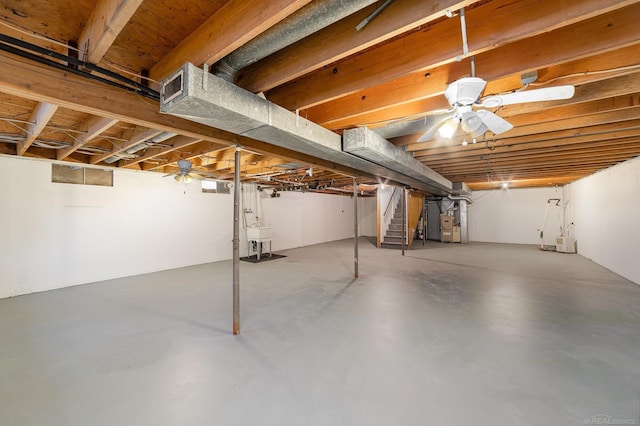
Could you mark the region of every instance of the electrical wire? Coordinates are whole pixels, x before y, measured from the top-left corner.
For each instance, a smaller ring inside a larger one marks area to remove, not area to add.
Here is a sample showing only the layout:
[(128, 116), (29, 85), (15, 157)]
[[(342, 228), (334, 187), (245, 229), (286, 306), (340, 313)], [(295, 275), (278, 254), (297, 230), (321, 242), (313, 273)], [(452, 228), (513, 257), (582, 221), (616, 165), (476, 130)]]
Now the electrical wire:
[[(79, 53), (83, 52), (78, 48), (51, 38), (39, 33), (28, 30), (25, 28), (14, 24), (10, 24), (0, 20), (0, 24), (15, 31), (29, 36), (38, 39), (63, 47), (68, 50), (74, 51)], [(160, 82), (149, 77), (144, 76), (134, 71), (125, 68), (102, 57), (101, 61), (119, 71), (153, 83), (160, 84)]]
[[(89, 70), (117, 80), (126, 85), (131, 89), (155, 100), (159, 100), (159, 93), (152, 89), (139, 83), (111, 71), (87, 62), (65, 55), (53, 51), (0, 33), (0, 41), (4, 44), (0, 44), (0, 47), (4, 50), (13, 46), (33, 52), (62, 61), (67, 63), (67, 65), (52, 61), (48, 59), (31, 54), (23, 50), (19, 50), (15, 49), (11, 52), (35, 60), (53, 66), (60, 69), (61, 65), (65, 69), (80, 75), (88, 76), (92, 76), (103, 81), (111, 81), (77, 69), (76, 67), (82, 67)], [(76, 66), (75, 68), (71, 64)]]

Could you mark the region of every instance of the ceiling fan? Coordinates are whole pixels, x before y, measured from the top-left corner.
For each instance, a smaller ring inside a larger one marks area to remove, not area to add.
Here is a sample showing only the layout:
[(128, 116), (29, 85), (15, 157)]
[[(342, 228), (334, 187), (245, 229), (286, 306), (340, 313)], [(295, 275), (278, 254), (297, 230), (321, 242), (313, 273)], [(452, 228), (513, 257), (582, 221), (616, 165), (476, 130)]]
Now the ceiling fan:
[[(452, 135), (458, 127), (475, 138), (483, 134), (488, 130), (497, 135), (505, 132), (513, 128), (512, 124), (489, 110), (480, 108), (496, 108), (501, 106), (522, 103), (568, 99), (574, 96), (575, 90), (574, 86), (568, 85), (538, 89), (517, 91), (504, 94), (491, 95), (481, 98), (487, 82), (479, 77), (464, 77), (448, 85), (444, 93), (451, 107), (419, 138), (417, 142), (424, 142), (434, 137), (436, 133), (447, 121), (452, 120), (454, 126)], [(537, 73), (533, 80), (537, 77)]]
[(162, 177), (174, 176), (174, 179), (178, 182), (182, 182), (186, 184), (190, 183), (194, 179), (203, 179), (209, 176), (205, 176), (200, 173), (192, 172), (192, 162), (188, 160), (178, 160), (177, 162), (179, 170), (176, 172), (168, 174)]

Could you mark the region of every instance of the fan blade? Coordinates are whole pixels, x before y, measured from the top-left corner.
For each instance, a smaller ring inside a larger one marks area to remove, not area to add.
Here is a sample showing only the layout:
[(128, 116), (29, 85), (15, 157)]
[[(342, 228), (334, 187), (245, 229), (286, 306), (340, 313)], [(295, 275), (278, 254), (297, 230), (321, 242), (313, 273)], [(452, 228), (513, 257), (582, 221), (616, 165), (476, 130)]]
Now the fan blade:
[(189, 176), (194, 179), (203, 180), (205, 177), (198, 173), (194, 172), (191, 172), (186, 175)]
[(478, 110), (477, 114), (481, 119), (484, 125), (495, 134), (500, 134), (506, 132), (514, 127), (507, 121), (495, 114), (487, 110)]
[(522, 103), (568, 99), (574, 96), (575, 91), (575, 87), (571, 85), (563, 85), (565, 86), (560, 86), (510, 93), (502, 95), (488, 96), (482, 100), (482, 106), (492, 108), (500, 106)]
[(442, 125), (452, 118), (456, 114), (453, 112), (442, 117), (425, 132), (416, 142), (424, 142), (429, 140), (433, 138)]

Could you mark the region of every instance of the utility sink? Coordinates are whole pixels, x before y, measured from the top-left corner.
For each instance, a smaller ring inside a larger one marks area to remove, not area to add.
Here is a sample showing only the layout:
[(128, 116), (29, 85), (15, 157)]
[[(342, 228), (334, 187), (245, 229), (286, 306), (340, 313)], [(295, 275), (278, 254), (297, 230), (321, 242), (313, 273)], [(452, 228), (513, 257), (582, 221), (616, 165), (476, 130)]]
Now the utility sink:
[(257, 241), (269, 239), (272, 237), (272, 227), (251, 227), (247, 229), (247, 239)]

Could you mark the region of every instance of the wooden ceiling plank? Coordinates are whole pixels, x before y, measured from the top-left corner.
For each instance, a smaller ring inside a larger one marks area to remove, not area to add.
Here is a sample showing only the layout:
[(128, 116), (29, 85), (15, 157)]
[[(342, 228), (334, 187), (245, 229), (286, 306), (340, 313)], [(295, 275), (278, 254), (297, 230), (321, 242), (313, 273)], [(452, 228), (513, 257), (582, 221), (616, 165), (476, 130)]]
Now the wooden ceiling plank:
[(31, 114), (28, 120), (30, 123), (27, 127), (27, 135), (25, 140), (18, 143), (17, 150), (17, 155), (23, 155), (31, 145), (38, 137), (58, 109), (57, 105), (45, 102), (39, 102)]
[[(520, 45), (520, 50), (515, 57), (508, 57), (502, 68), (510, 70), (503, 75), (523, 71), (519, 63), (525, 56), (530, 60), (536, 55), (530, 51), (544, 49), (548, 65), (561, 61), (567, 61), (570, 54), (575, 58), (605, 50), (611, 50), (611, 46), (637, 43), (634, 23), (640, 11), (640, 5), (629, 6), (603, 15), (598, 14), (612, 10), (611, 2), (606, 0), (587, 0), (579, 2), (558, 2), (554, 0), (543, 0), (526, 4), (509, 0), (491, 1), (467, 13), (469, 48), (469, 54), (476, 57), (476, 68), (484, 79), (491, 79), (489, 72), (492, 68), (482, 57), (481, 53), (492, 50), (499, 46)], [(266, 92), (267, 98), (279, 105), (291, 110), (307, 108), (376, 85), (413, 73), (455, 62), (461, 53), (460, 26), (457, 19), (443, 21), (427, 31), (417, 32), (340, 62), (334, 66), (311, 73), (291, 83)], [(398, 52), (407, 50), (425, 52), (420, 55), (409, 55), (399, 56)], [(574, 53), (565, 46), (569, 44), (578, 45), (580, 53)], [(496, 24), (501, 27), (501, 40), (496, 40)], [(621, 7), (634, 2), (617, 2), (615, 7)], [(579, 34), (588, 35), (588, 40), (575, 36), (579, 27)], [(438, 49), (429, 48), (438, 39)], [(601, 39), (606, 41), (607, 47), (602, 47)], [(503, 19), (497, 23), (495, 16), (499, 16)], [(560, 28), (568, 23), (575, 24)], [(612, 21), (617, 23), (607, 27)]]
[[(383, 84), (365, 89), (313, 107), (300, 112), (303, 116), (330, 129), (338, 129), (380, 121), (382, 116), (386, 119), (399, 118), (448, 106), (446, 99), (442, 95), (448, 83), (468, 74), (469, 67), (467, 61), (460, 63), (453, 63), (431, 69), (426, 72), (414, 73)], [(576, 30), (557, 30), (557, 33), (567, 32), (567, 36), (563, 38), (565, 46), (558, 46), (558, 50), (564, 54), (549, 63), (548, 56), (545, 52), (549, 45), (557, 46), (552, 37), (545, 35), (537, 37), (546, 40), (527, 46), (527, 40), (495, 49), (477, 56), (476, 61), (483, 60), (484, 66), (477, 65), (478, 74), (489, 82), (485, 93), (501, 92), (519, 87), (493, 87), (495, 80), (519, 74), (521, 70), (552, 69), (543, 73), (549, 75), (549, 79), (578, 72), (595, 71), (628, 66), (637, 63), (636, 59), (640, 53), (640, 42), (621, 47), (615, 43), (607, 41), (595, 47), (599, 52), (594, 54), (586, 53), (589, 49), (581, 43), (579, 38), (572, 40), (568, 34), (575, 34)], [(519, 58), (523, 49), (531, 55), (523, 58), (504, 61), (508, 57)], [(593, 75), (593, 79), (602, 79), (603, 75)], [(514, 62), (523, 68), (517, 69), (513, 67)], [(625, 38), (622, 41), (625, 45), (629, 39)], [(519, 86), (519, 77), (514, 83)], [(613, 51), (614, 47), (621, 48)], [(556, 84), (565, 84), (560, 81)]]
[(143, 0), (99, 0), (94, 9), (78, 41), (79, 51), (80, 49), (79, 58), (84, 61), (96, 64), (101, 60), (122, 30), (141, 4)]
[(193, 63), (197, 66), (214, 63), (307, 4), (311, 0), (271, 0), (266, 2), (261, 0), (230, 0), (221, 8), (162, 59), (150, 70), (150, 77), (155, 80), (162, 80), (187, 62)]
[(439, 1), (427, 0), (397, 0), (386, 8), (382, 17), (369, 23), (365, 30), (353, 31), (356, 26), (366, 18), (379, 5), (374, 5), (350, 16), (276, 53), (241, 70), (238, 85), (252, 92), (263, 92), (280, 85), (368, 48), (444, 16), (447, 10), (455, 11), (474, 3), (474, 1), (444, 0)]
[(90, 118), (77, 129), (83, 132), (80, 136), (75, 139), (73, 145), (67, 148), (62, 149), (57, 151), (57, 159), (62, 160), (66, 158), (84, 145), (109, 128), (116, 124), (120, 120), (104, 117), (95, 116)]

